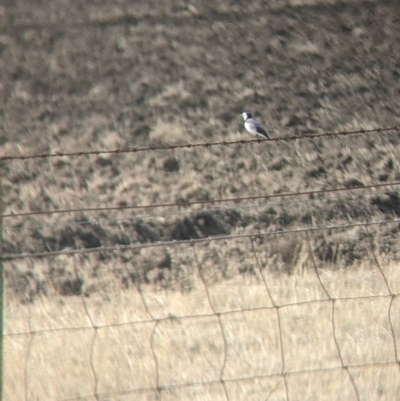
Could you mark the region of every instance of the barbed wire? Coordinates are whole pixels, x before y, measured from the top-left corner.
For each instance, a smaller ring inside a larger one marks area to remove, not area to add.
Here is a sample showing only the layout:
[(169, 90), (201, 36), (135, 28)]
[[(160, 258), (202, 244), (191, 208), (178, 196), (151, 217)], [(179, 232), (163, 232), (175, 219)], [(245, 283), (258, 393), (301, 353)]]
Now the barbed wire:
[(225, 240), (230, 240), (240, 238), (251, 238), (263, 236), (277, 235), (302, 232), (327, 230), (349, 228), (395, 223), (400, 222), (400, 218), (396, 218), (389, 220), (381, 220), (373, 222), (364, 222), (348, 223), (340, 225), (332, 225), (302, 228), (296, 228), (288, 230), (282, 230), (252, 233), (214, 236), (194, 239), (182, 240), (161, 241), (146, 243), (141, 243), (122, 245), (103, 246), (92, 248), (87, 248), (71, 249), (59, 251), (37, 252), (28, 253), (4, 254), (0, 256), (0, 261), (4, 261), (17, 259), (51, 257), (63, 255), (67, 256), (69, 255), (108, 252), (132, 250), (137, 249), (157, 247), (175, 246), (185, 244), (194, 244), (198, 243)]
[(203, 205), (228, 202), (234, 202), (251, 201), (264, 199), (283, 198), (299, 196), (311, 196), (330, 193), (360, 190), (370, 189), (374, 188), (391, 187), (400, 185), (400, 181), (393, 181), (395, 182), (383, 183), (378, 183), (366, 185), (350, 187), (345, 187), (308, 191), (303, 191), (288, 193), (265, 195), (260, 195), (232, 198), (227, 198), (208, 200), (203, 200), (187, 202), (181, 202), (160, 204), (148, 205), (116, 206), (108, 207), (82, 208), (41, 211), (3, 214), (3, 219), (38, 215), (73, 213), (80, 212), (85, 213), (89, 212), (112, 211), (162, 208), (171, 207), (187, 207), (195, 205)]
[(214, 213), (234, 211), (245, 211), (254, 209), (258, 209), (270, 207), (276, 207), (299, 204), (328, 201), (339, 201), (353, 200), (357, 198), (382, 194), (386, 194), (387, 191), (378, 191), (371, 193), (361, 193), (342, 196), (315, 197), (306, 199), (274, 202), (258, 203), (251, 205), (228, 207), (205, 208), (197, 209), (191, 209), (182, 211), (146, 214), (139, 214), (127, 217), (123, 217), (92, 219), (88, 219), (77, 221), (63, 221), (52, 224), (43, 224), (22, 226), (18, 225), (14, 227), (8, 226), (3, 227), (3, 233), (6, 235), (12, 232), (18, 231), (19, 232), (27, 230), (37, 230), (47, 228), (57, 228), (75, 226), (114, 224), (121, 224), (138, 220), (144, 220), (162, 217), (163, 218), (169, 217), (186, 216), (192, 213)]
[(182, 211), (164, 213), (146, 214), (139, 214), (128, 217), (112, 218), (86, 219), (81, 221), (66, 221), (49, 224), (21, 226), (7, 226), (3, 227), (4, 234), (13, 231), (22, 231), (32, 229), (54, 228), (59, 227), (92, 225), (108, 223), (115, 223), (119, 224), (130, 221), (142, 219), (147, 219), (163, 217), (171, 217), (182, 216), (194, 213), (214, 213), (232, 211), (243, 211), (274, 206), (282, 206), (296, 204), (324, 201), (342, 200), (346, 200), (358, 198), (366, 196), (373, 196), (373, 195), (382, 192), (376, 192), (372, 193), (361, 193), (342, 196), (320, 197), (315, 197), (308, 199), (302, 199), (286, 201), (259, 203), (243, 206), (224, 207), (193, 209)]
[(325, 137), (346, 136), (351, 135), (376, 133), (377, 134), (392, 131), (400, 131), (400, 127), (396, 126), (391, 127), (371, 129), (362, 129), (353, 131), (331, 132), (326, 132), (319, 134), (306, 134), (299, 136), (290, 136), (286, 137), (272, 138), (269, 140), (259, 139), (249, 140), (225, 141), (206, 143), (159, 146), (152, 146), (140, 148), (134, 148), (107, 150), (80, 151), (78, 152), (62, 152), (27, 155), (0, 156), (0, 161), (17, 160), (40, 159), (62, 157), (71, 157), (91, 155), (111, 154), (114, 155), (126, 153), (151, 152), (164, 150), (187, 149), (191, 149), (200, 147), (204, 148), (208, 148), (216, 146), (228, 146), (240, 144), (245, 144), (269, 142), (294, 141), (306, 139), (313, 139)]

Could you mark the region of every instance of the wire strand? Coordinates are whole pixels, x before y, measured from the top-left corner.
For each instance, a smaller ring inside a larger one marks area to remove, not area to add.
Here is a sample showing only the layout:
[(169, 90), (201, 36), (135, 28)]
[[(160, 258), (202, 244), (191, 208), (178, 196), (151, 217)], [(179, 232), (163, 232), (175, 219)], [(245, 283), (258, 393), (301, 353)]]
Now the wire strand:
[(170, 207), (186, 207), (194, 205), (202, 205), (229, 202), (237, 202), (254, 200), (290, 197), (297, 196), (310, 196), (328, 193), (348, 191), (368, 189), (384, 187), (391, 187), (400, 185), (400, 181), (351, 187), (343, 187), (330, 189), (310, 191), (304, 191), (289, 193), (251, 196), (234, 198), (226, 198), (210, 200), (187, 202), (146, 205), (119, 206), (111, 207), (83, 208), (54, 210), (4, 214), (2, 219), (36, 215), (42, 215), (68, 213), (84, 212), (82, 213), (92, 212), (139, 209), (150, 209)]
[(37, 229), (61, 227), (67, 226), (104, 224), (108, 222), (120, 224), (124, 222), (135, 220), (144, 219), (179, 216), (187, 215), (191, 213), (214, 212), (222, 212), (234, 210), (242, 210), (244, 211), (259, 208), (265, 208), (269, 206), (279, 206), (310, 202), (354, 199), (355, 197), (372, 196), (374, 193), (360, 193), (348, 195), (325, 197), (319, 197), (308, 199), (303, 199), (252, 204), (244, 206), (207, 208), (186, 210), (167, 213), (145, 214), (134, 215), (130, 217), (110, 218), (104, 218), (89, 220), (90, 219), (79, 221), (65, 221), (52, 224), (36, 225), (32, 225), (21, 227), (20, 226), (16, 227), (9, 226), (3, 227), (3, 231), (7, 234), (8, 231), (22, 231), (30, 229)]
[(190, 149), (199, 147), (203, 147), (207, 148), (217, 146), (227, 146), (241, 144), (259, 143), (266, 142), (294, 141), (306, 139), (312, 139), (325, 137), (342, 136), (375, 133), (380, 133), (392, 131), (399, 131), (400, 127), (394, 125), (393, 127), (370, 129), (369, 130), (363, 129), (353, 131), (331, 132), (326, 132), (319, 134), (307, 134), (300, 136), (292, 136), (276, 138), (272, 138), (269, 140), (258, 139), (252, 140), (226, 141), (207, 143), (163, 146), (152, 146), (140, 148), (117, 149), (111, 150), (100, 150), (73, 152), (65, 152), (47, 153), (28, 155), (1, 156), (0, 161), (17, 160), (42, 159), (60, 157), (71, 157), (89, 155), (112, 154), (134, 153), (164, 150), (186, 149)]
[(296, 228), (296, 229), (265, 232), (217, 236), (196, 239), (164, 241), (159, 241), (152, 243), (144, 243), (124, 245), (109, 246), (90, 248), (73, 249), (60, 251), (39, 252), (31, 253), (5, 254), (0, 257), (0, 261), (30, 258), (36, 258), (57, 256), (64, 255), (66, 256), (78, 254), (85, 254), (97, 252), (102, 252), (123, 251), (137, 249), (157, 247), (173, 246), (185, 244), (192, 244), (206, 242), (225, 240), (230, 240), (240, 238), (250, 238), (262, 236), (279, 235), (284, 234), (305, 232), (326, 230), (378, 225), (385, 224), (396, 223), (400, 222), (400, 218), (389, 220), (382, 220), (374, 222), (358, 222), (349, 224), (302, 228)]

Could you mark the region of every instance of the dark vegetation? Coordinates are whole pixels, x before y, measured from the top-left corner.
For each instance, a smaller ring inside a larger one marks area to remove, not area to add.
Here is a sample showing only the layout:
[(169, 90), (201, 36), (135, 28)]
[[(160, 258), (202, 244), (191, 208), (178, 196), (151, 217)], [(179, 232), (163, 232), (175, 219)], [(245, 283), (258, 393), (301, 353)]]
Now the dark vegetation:
[[(1, 110), (0, 135), (1, 155), (121, 148), (228, 140), (251, 139), (243, 128), (239, 111), (250, 110), (274, 137), (400, 125), (399, 103), (400, 47), (398, 1), (361, 1), (329, 2), (315, 1), (314, 5), (294, 7), (278, 2), (253, 2), (229, 1), (207, 2), (155, 1), (123, 1), (111, 7), (109, 1), (85, 2), (80, 8), (66, 0), (6, 2), (0, 41), (3, 106)], [(400, 180), (398, 132), (320, 139), (144, 153), (2, 162), (0, 169), (7, 213), (88, 207), (146, 205), (275, 194), (387, 183)], [(4, 253), (41, 252), (194, 239), (239, 233), (277, 232), (290, 229), (393, 219), (400, 216), (400, 195), (396, 186), (369, 191), (357, 191), (288, 198), (281, 198), (167, 208), (4, 218)], [(96, 278), (96, 262), (91, 261), (83, 273), (84, 255), (75, 268), (64, 268), (56, 257), (45, 267), (18, 261), (6, 264), (7, 283), (27, 301), (52, 289), (63, 296), (89, 294)], [(122, 285), (144, 282), (171, 284), (172, 279), (187, 283), (177, 260), (166, 248), (161, 255), (138, 263), (138, 252), (101, 252), (94, 259), (113, 268), (122, 264), (129, 273), (117, 275)], [(312, 238), (317, 262), (345, 268), (370, 257), (364, 229), (348, 234), (325, 230)], [(301, 247), (297, 240), (271, 249), (288, 266), (280, 272), (290, 273)], [(396, 223), (373, 230), (382, 253), (395, 249)], [(239, 273), (250, 274), (245, 261)], [(215, 256), (215, 269), (225, 269)]]

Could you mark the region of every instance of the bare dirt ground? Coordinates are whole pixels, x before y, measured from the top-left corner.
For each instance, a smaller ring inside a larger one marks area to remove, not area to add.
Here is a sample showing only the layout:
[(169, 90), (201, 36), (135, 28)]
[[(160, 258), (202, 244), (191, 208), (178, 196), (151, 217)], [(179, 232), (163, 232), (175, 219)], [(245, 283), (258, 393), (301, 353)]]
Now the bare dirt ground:
[[(397, 1), (230, 1), (106, 1), (78, 2), (69, 0), (4, 2), (0, 6), (0, 63), (1, 85), (0, 156), (170, 145), (248, 139), (239, 112), (251, 111), (273, 137), (300, 136), (304, 134), (400, 126), (400, 9)], [(146, 205), (311, 191), (400, 181), (399, 132), (293, 141), (110, 155), (3, 161), (0, 166), (5, 214), (88, 207)], [(4, 253), (40, 252), (204, 238), (209, 236), (253, 233), (392, 219), (400, 216), (400, 199), (396, 186), (372, 190), (293, 198), (147, 210), (68, 213), (3, 219), (3, 249)], [(9, 332), (33, 330), (25, 318), (47, 297), (56, 296), (74, 302), (85, 296), (90, 308), (107, 298), (108, 291), (122, 297), (123, 291), (137, 291), (137, 286), (186, 294), (195, 294), (193, 250), (187, 246), (63, 257), (9, 261), (5, 264), (6, 292), (22, 319)], [(390, 224), (379, 227), (321, 231), (311, 237), (313, 264), (304, 238), (293, 234), (276, 240), (258, 236), (256, 243), (266, 254), (260, 267), (277, 280), (294, 280), (290, 286), (274, 293), (281, 303), (309, 300), (310, 284), (305, 285), (302, 295), (291, 296), (289, 287), (313, 265), (333, 271), (342, 268), (355, 280), (369, 278), (364, 295), (382, 294), (380, 280), (371, 273), (372, 248), (382, 260), (398, 263), (398, 224)], [(247, 260), (248, 249), (231, 243), (199, 250), (199, 262), (209, 274), (208, 285), (233, 285), (237, 279), (251, 281), (250, 307), (259, 307), (253, 262)], [(339, 289), (331, 283), (332, 298), (358, 293), (357, 286)], [(30, 349), (25, 336), (14, 349)], [(99, 320), (105, 324), (115, 313), (111, 309)], [(51, 313), (37, 312), (43, 318), (55, 315), (56, 305)], [(393, 283), (400, 280), (392, 264)], [(113, 390), (113, 385), (97, 388), (105, 392)], [(223, 290), (219, 296), (228, 300), (229, 291)], [(29, 383), (21, 378), (22, 387), (29, 388)], [(52, 396), (66, 393), (60, 387)], [(25, 399), (35, 396), (26, 389)], [(361, 276), (357, 273), (363, 265), (366, 270)], [(192, 306), (198, 303), (181, 296)], [(91, 355), (101, 365), (101, 356)], [(320, 300), (319, 289), (312, 293)], [(114, 322), (126, 321), (124, 316)]]
[[(110, 149), (159, 144), (179, 144), (226, 140), (248, 139), (238, 112), (249, 110), (257, 116), (273, 137), (399, 125), (399, 62), (400, 44), (398, 3), (394, 1), (310, 2), (306, 3), (218, 2), (214, 5), (168, 1), (162, 4), (147, 2), (97, 2), (78, 5), (65, 1), (45, 3), (25, 2), (2, 5), (1, 67), (4, 104), (1, 129), (2, 155), (48, 152)], [(386, 134), (235, 146), (162, 152), (3, 162), (1, 167), (6, 213), (89, 207), (136, 205), (193, 201), (355, 186), (400, 180), (397, 132)], [(4, 220), (4, 249), (5, 253), (36, 252), (164, 240), (198, 238), (210, 235), (285, 229), (308, 225), (326, 225), (341, 221), (391, 217), (400, 215), (400, 200), (396, 190), (384, 189), (372, 193), (341, 196), (301, 203), (271, 205), (265, 202), (240, 205), (224, 204), (221, 210), (161, 210), (171, 216), (154, 217), (149, 213), (131, 211), (69, 214)]]

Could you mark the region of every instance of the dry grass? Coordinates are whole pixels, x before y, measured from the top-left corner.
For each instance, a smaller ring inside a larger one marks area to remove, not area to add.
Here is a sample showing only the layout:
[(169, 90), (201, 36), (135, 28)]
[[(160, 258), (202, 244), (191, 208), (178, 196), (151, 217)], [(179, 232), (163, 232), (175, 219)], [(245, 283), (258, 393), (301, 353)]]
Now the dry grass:
[[(100, 394), (99, 399), (152, 399), (157, 384), (167, 399), (226, 399), (221, 379), (230, 398), (235, 400), (286, 399), (285, 380), (290, 399), (356, 400), (354, 381), (361, 399), (397, 399), (400, 394), (400, 382), (397, 371), (395, 347), (400, 348), (400, 302), (389, 295), (400, 291), (399, 261), (395, 254), (379, 251), (378, 260), (389, 283), (387, 287), (379, 268), (372, 259), (360, 266), (337, 262), (335, 270), (325, 264), (318, 265), (316, 272), (308, 248), (302, 245), (290, 251), (284, 244), (293, 246), (296, 240), (292, 235), (283, 235), (255, 243), (255, 254), (248, 239), (212, 242), (208, 245), (170, 247), (152, 255), (146, 253), (136, 255), (137, 263), (146, 267), (147, 276), (138, 282), (129, 266), (122, 266), (111, 272), (108, 263), (99, 261), (95, 269), (86, 272), (81, 296), (74, 295), (61, 297), (57, 292), (37, 298), (33, 302), (19, 303), (11, 290), (6, 295), (4, 351), (6, 360), (15, 362), (5, 364), (5, 399), (50, 399), (89, 398), (95, 392)], [(171, 255), (171, 267), (158, 268), (165, 254)], [(61, 258), (51, 263), (76, 264), (79, 258)], [(342, 362), (350, 371), (342, 370)], [(95, 265), (88, 261), (87, 267)]]

